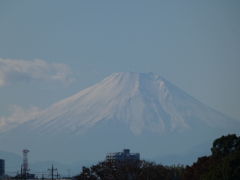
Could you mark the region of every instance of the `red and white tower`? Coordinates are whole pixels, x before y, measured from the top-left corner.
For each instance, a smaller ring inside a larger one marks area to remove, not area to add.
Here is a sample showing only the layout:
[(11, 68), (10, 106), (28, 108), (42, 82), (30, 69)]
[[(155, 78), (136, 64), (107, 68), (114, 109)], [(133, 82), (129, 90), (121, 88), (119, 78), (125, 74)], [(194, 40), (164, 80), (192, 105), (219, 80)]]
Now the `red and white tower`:
[(31, 152), (29, 150), (25, 149), (21, 152), (23, 152), (23, 159), (22, 170), (24, 171), (28, 171), (28, 152)]

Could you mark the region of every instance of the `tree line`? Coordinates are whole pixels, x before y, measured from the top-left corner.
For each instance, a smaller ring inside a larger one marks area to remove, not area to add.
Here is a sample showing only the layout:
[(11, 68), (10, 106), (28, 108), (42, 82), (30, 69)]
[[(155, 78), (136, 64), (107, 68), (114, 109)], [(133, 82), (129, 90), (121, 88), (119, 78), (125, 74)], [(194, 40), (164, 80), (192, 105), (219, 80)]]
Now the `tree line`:
[(102, 161), (95, 165), (88, 167), (83, 166), (80, 174), (75, 177), (76, 180), (240, 180), (240, 137), (238, 137), (234, 134), (229, 134), (229, 135), (220, 137), (214, 141), (211, 150), (212, 154), (208, 156), (199, 157), (197, 161), (190, 166), (186, 166), (179, 164), (178, 165), (166, 166), (143, 160), (110, 161)]
[(164, 179), (169, 180), (174, 179), (178, 180), (181, 179), (182, 174), (184, 170), (184, 166), (183, 165), (171, 166), (165, 166), (158, 164), (154, 162), (150, 162), (143, 160), (128, 160), (124, 161), (104, 161), (100, 162), (96, 165), (94, 165), (90, 167), (89, 168), (85, 167), (82, 168), (82, 172), (78, 175), (76, 177), (77, 180), (132, 180), (155, 180)]
[(240, 135), (238, 138), (235, 133), (231, 135), (223, 136), (222, 137), (217, 139), (213, 142), (213, 146), (211, 149), (212, 155), (208, 156), (199, 157), (197, 161), (191, 166), (186, 166), (182, 179), (184, 180), (188, 180), (192, 179), (197, 180), (239, 180), (240, 178)]

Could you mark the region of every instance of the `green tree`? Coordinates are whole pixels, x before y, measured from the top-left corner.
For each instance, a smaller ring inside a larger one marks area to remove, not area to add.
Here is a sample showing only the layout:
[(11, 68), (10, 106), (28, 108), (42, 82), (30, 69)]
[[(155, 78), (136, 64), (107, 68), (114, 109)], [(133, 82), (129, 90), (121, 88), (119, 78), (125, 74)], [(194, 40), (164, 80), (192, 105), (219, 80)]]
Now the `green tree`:
[(201, 175), (205, 172), (208, 171), (209, 168), (211, 164), (212, 164), (216, 161), (218, 161), (215, 159), (207, 156), (203, 156), (203, 157), (198, 158), (197, 162), (192, 164), (191, 168), (190, 166), (187, 166), (185, 171), (184, 171), (182, 179), (185, 180), (199, 180), (201, 179)]
[(183, 174), (183, 179), (186, 180), (190, 180), (194, 179), (198, 180), (202, 179), (217, 180), (235, 180), (240, 179), (240, 137), (238, 137), (234, 134), (229, 134), (229, 135), (221, 137), (213, 141), (213, 147), (211, 148), (212, 154), (211, 156), (205, 156), (197, 159), (199, 160), (191, 166), (187, 166), (186, 169)]
[(91, 173), (91, 169), (84, 166), (82, 168), (82, 173), (78, 175), (77, 174), (77, 179), (80, 180), (87, 180), (85, 179), (92, 180), (97, 180), (97, 177), (93, 174)]
[(171, 172), (171, 176), (173, 180), (181, 180), (182, 178), (183, 173), (185, 170), (185, 169), (184, 165), (178, 164), (177, 166), (175, 165), (169, 166), (168, 168)]
[(125, 161), (104, 161), (92, 166), (89, 168), (84, 167), (82, 168), (82, 172), (78, 175), (76, 177), (77, 180), (126, 180), (158, 180), (160, 179), (169, 180), (173, 179), (172, 176), (173, 169), (175, 173), (180, 167), (181, 166), (176, 166), (170, 168), (165, 166), (163, 166), (154, 162), (149, 162), (144, 160), (134, 161), (129, 160)]
[(209, 168), (210, 169), (202, 174), (204, 175), (200, 176), (204, 179), (209, 178), (207, 179), (218, 180), (239, 180), (240, 178), (240, 151), (235, 151), (233, 152), (224, 158), (219, 161), (219, 163), (212, 164)]
[(216, 139), (213, 143), (213, 147), (211, 149), (212, 152), (212, 156), (224, 157), (228, 155), (232, 152), (236, 150), (240, 150), (240, 137), (237, 137), (236, 134), (230, 134), (226, 136), (222, 136), (221, 138)]

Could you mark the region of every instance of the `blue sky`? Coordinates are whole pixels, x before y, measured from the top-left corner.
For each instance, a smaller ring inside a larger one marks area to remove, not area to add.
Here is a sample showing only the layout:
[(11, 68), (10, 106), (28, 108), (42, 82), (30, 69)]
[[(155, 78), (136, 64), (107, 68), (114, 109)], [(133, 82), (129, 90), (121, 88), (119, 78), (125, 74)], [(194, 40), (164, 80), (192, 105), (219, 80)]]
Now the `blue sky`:
[(203, 1), (124, 1), (71, 1), (51, 0), (34, 1), (0, 0), (0, 118), (23, 116), (32, 112), (36, 112), (37, 108), (44, 109), (56, 102), (72, 95), (94, 84), (113, 73), (118, 72), (153, 72), (165, 78), (186, 92), (207, 105), (235, 119), (240, 120), (240, 79), (240, 1)]

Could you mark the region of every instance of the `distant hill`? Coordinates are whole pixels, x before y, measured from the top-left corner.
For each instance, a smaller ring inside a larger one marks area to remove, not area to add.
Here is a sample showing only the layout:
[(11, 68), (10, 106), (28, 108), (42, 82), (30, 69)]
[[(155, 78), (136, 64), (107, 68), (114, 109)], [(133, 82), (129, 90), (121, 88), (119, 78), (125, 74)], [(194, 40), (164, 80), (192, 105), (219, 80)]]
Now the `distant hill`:
[(1, 151), (0, 149), (0, 159), (4, 159), (5, 161), (5, 174), (12, 175), (10, 176), (16, 175), (17, 171), (19, 171), (21, 169), (22, 159), (20, 156), (14, 153), (7, 152), (5, 151)]
[(208, 141), (200, 144), (190, 149), (183, 153), (179, 154), (175, 153), (176, 154), (166, 154), (150, 159), (151, 160), (161, 164), (170, 166), (171, 165), (175, 164), (175, 165), (179, 164), (188, 165), (192, 165), (192, 163), (197, 161), (198, 157), (207, 156), (211, 155), (211, 151), (210, 148), (212, 147), (213, 139), (212, 141)]

